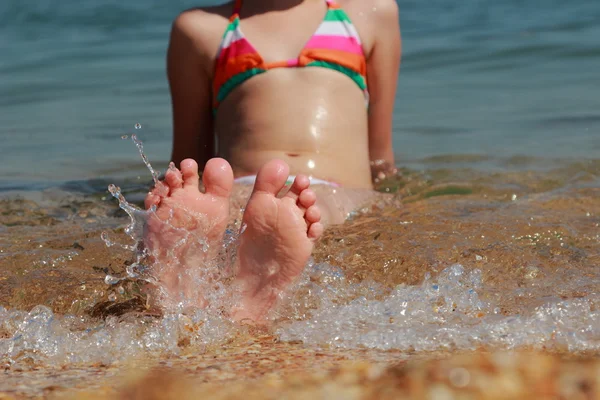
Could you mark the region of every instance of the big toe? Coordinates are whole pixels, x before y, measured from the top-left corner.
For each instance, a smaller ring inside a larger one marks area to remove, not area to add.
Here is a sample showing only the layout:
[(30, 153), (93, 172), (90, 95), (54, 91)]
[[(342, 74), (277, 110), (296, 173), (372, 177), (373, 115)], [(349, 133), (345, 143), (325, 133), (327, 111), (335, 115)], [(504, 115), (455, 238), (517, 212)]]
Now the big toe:
[(276, 196), (283, 188), (289, 175), (289, 166), (284, 161), (275, 159), (268, 162), (259, 169), (254, 187), (253, 192), (264, 192)]
[(221, 158), (214, 158), (209, 160), (205, 166), (202, 179), (207, 193), (220, 197), (228, 197), (231, 193), (233, 185), (233, 172), (229, 163), (225, 160)]

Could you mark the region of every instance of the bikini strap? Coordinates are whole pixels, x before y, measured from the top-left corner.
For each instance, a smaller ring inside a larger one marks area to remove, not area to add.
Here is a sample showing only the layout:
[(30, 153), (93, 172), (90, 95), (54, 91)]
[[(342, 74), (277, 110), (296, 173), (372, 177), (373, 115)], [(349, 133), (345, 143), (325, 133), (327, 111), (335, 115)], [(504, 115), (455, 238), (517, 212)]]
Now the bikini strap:
[(234, 5), (233, 11), (233, 15), (239, 15), (239, 14), (241, 10), (242, 4), (242, 0), (235, 0)]

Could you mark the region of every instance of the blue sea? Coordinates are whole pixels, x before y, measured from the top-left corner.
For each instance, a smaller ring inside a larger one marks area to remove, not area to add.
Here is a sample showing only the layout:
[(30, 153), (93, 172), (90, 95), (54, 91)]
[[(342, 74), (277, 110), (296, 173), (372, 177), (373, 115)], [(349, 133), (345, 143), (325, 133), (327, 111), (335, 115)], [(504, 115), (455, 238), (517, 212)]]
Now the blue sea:
[[(394, 119), (394, 143), (399, 165), (425, 168), (447, 161), (474, 168), (499, 169), (527, 166), (538, 167), (553, 165), (559, 160), (600, 158), (600, 2), (596, 0), (559, 1), (555, 0), (502, 0), (431, 1), (399, 0), (403, 45), (403, 54)], [(139, 133), (149, 159), (164, 168), (171, 152), (171, 109), (165, 70), (165, 57), (171, 21), (185, 8), (210, 4), (205, 1), (110, 0), (50, 1), (3, 0), (0, 4), (0, 189), (34, 189), (72, 181), (82, 182), (116, 176), (130, 178), (145, 172), (133, 145), (120, 137), (133, 131), (136, 123), (143, 125)]]

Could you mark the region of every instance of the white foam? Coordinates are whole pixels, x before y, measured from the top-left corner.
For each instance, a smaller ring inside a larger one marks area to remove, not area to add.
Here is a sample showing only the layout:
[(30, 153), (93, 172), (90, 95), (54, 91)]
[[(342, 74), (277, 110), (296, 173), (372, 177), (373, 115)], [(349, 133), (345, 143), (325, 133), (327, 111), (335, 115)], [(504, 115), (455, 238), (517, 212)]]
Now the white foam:
[[(327, 345), (343, 348), (395, 349), (404, 351), (469, 350), (484, 346), (508, 349), (525, 346), (565, 349), (572, 352), (600, 349), (600, 311), (593, 305), (600, 300), (596, 295), (562, 301), (553, 301), (531, 310), (526, 315), (506, 316), (499, 314), (495, 305), (480, 300), (478, 291), (482, 289), (481, 275), (479, 270), (467, 272), (459, 264), (448, 267), (435, 279), (428, 278), (419, 286), (398, 286), (379, 299), (385, 289), (374, 283), (348, 284), (340, 269), (325, 264), (310, 265), (303, 279), (296, 287), (296, 296), (279, 311), (287, 310), (289, 319), (276, 325), (276, 332), (282, 341), (301, 341), (310, 345)], [(177, 312), (158, 319), (134, 316), (124, 319), (111, 317), (104, 321), (72, 316), (59, 317), (45, 306), (38, 306), (29, 312), (0, 310), (0, 330), (10, 337), (0, 339), (0, 358), (4, 364), (17, 365), (28, 360), (53, 364), (100, 362), (107, 364), (137, 356), (158, 353), (177, 354), (180, 350), (178, 343), (184, 340), (192, 345), (222, 344), (236, 332), (236, 325), (211, 308), (186, 315)]]
[(3, 365), (16, 366), (29, 362), (56, 365), (79, 363), (101, 362), (107, 365), (134, 357), (162, 353), (177, 354), (180, 349), (177, 344), (182, 340), (187, 339), (191, 345), (208, 345), (226, 340), (233, 331), (233, 325), (225, 319), (212, 317), (201, 310), (190, 316), (179, 314), (167, 315), (160, 319), (133, 317), (126, 319), (110, 317), (103, 321), (95, 321), (88, 318), (71, 316), (58, 317), (49, 308), (40, 305), (28, 312), (0, 310), (0, 329), (11, 334), (9, 338), (0, 339), (0, 359)]
[(309, 344), (351, 348), (363, 347), (386, 350), (393, 349), (402, 350), (427, 351), (451, 349), (475, 349), (481, 346), (497, 347), (507, 349), (523, 346), (566, 348), (570, 351), (600, 350), (600, 311), (595, 306), (600, 297), (594, 294), (582, 298), (560, 301), (553, 301), (538, 307), (523, 315), (502, 316), (495, 305), (481, 301), (477, 291), (482, 289), (481, 274), (478, 269), (466, 273), (461, 265), (456, 264), (442, 271), (435, 281), (428, 278), (419, 286), (399, 286), (381, 300), (360, 297), (349, 302), (337, 304), (330, 297), (307, 319), (284, 324), (277, 330), (282, 341), (300, 341)]

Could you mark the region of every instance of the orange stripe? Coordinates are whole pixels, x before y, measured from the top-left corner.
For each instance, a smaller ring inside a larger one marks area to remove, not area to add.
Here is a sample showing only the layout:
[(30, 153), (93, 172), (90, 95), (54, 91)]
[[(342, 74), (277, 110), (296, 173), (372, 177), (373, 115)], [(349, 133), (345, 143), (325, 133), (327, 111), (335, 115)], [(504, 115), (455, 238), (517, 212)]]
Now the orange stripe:
[(213, 92), (215, 96), (222, 85), (238, 73), (242, 73), (250, 69), (257, 68), (265, 68), (264, 64), (260, 56), (254, 53), (240, 55), (234, 58), (227, 59), (224, 63), (222, 63), (215, 69), (213, 83)]
[(347, 68), (351, 69), (366, 77), (366, 62), (363, 55), (350, 53), (338, 50), (320, 49), (306, 49), (302, 51), (300, 59), (300, 66), (305, 66), (311, 62), (316, 61), (323, 61), (335, 63)]
[(279, 68), (283, 68), (288, 67), (288, 61), (286, 60), (284, 61), (277, 61), (266, 64), (265, 63), (265, 68), (268, 69)]

